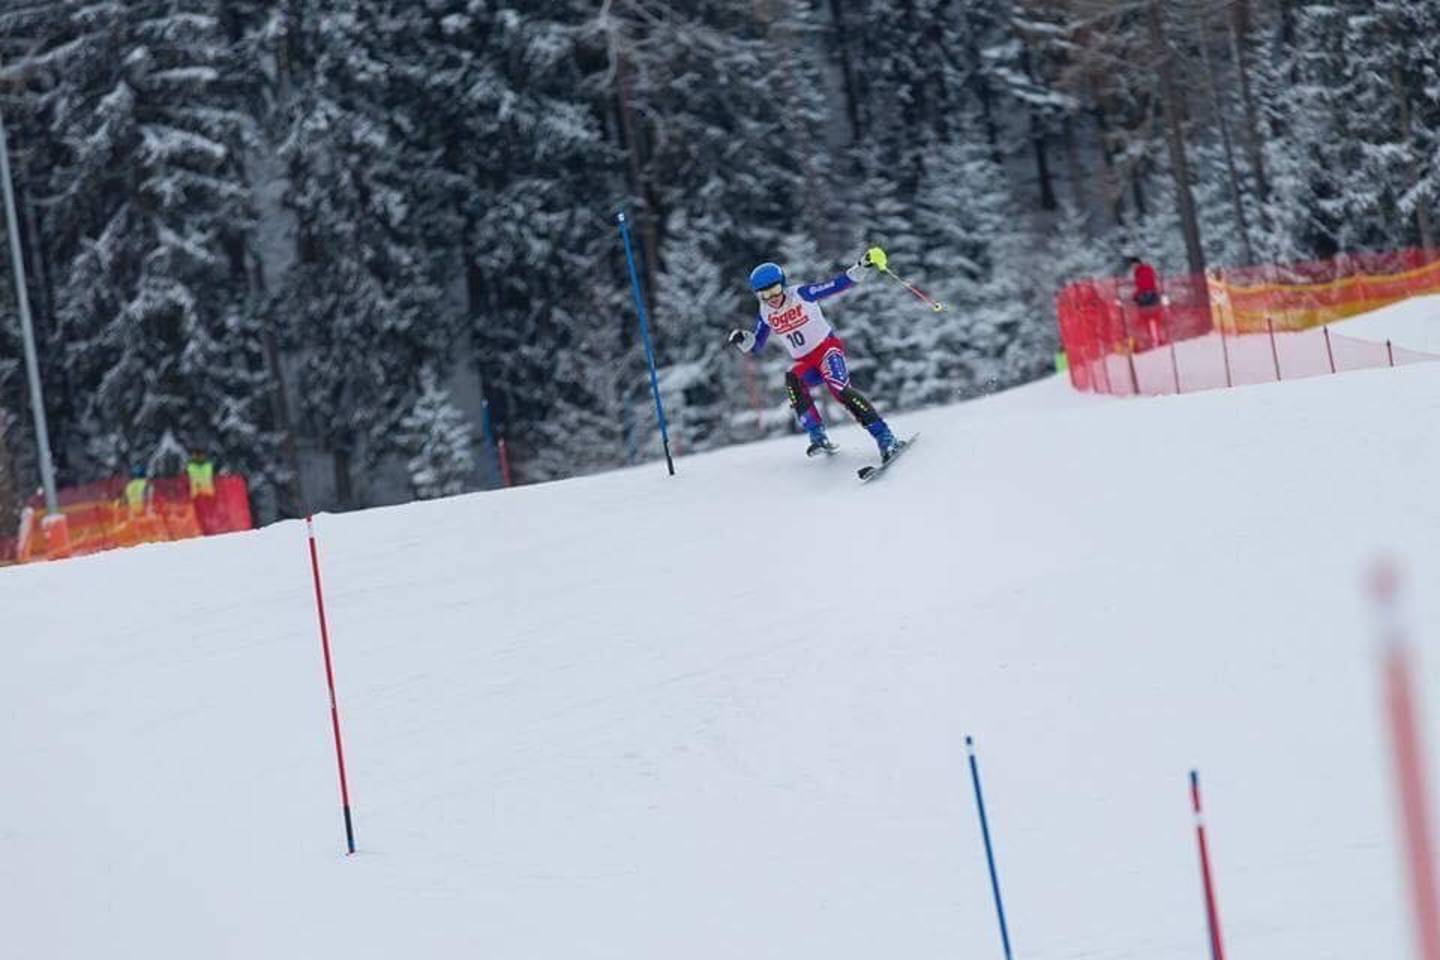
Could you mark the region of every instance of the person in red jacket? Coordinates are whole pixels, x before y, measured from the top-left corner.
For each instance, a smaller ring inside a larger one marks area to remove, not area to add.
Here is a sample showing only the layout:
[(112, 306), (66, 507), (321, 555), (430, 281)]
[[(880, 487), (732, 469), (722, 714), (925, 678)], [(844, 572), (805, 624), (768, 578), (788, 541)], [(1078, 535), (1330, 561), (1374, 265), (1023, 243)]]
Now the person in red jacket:
[(1132, 268), (1132, 277), (1134, 288), (1134, 302), (1141, 307), (1152, 307), (1160, 305), (1160, 297), (1157, 276), (1153, 267), (1136, 256), (1130, 256), (1129, 263)]
[(1167, 342), (1168, 338), (1163, 332), (1160, 311), (1161, 299), (1156, 272), (1153, 267), (1136, 256), (1130, 255), (1128, 262), (1132, 269), (1133, 301), (1138, 309), (1138, 319), (1149, 334), (1149, 345), (1154, 346)]

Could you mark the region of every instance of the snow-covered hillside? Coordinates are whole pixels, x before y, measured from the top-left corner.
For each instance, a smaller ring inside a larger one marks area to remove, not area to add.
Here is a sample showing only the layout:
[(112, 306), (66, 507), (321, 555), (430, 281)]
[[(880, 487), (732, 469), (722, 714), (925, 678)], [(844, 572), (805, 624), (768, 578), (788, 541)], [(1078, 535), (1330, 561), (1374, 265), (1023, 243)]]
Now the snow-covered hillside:
[(1015, 949), (1026, 960), (1200, 960), (1208, 955), (1185, 776), (1201, 769), (1226, 943), (1236, 958), (1400, 960), (1409, 953), (1371, 632), (1359, 582), (1381, 550), (1406, 563), (1415, 622), (1440, 624), (1439, 497), (1440, 376), (1419, 365), (1190, 396), (1046, 409), (1042, 391), (895, 419), (924, 437), (893, 473), (866, 487), (853, 478), (870, 442), (841, 429), (842, 456), (810, 463), (794, 439), (683, 459), (673, 480), (662, 467), (317, 520), (360, 854), (346, 858), (303, 525), (0, 571), (0, 765), (0, 953), (19, 958), (486, 958), (510, 960), (1001, 957), (965, 760), (964, 735), (976, 737)]

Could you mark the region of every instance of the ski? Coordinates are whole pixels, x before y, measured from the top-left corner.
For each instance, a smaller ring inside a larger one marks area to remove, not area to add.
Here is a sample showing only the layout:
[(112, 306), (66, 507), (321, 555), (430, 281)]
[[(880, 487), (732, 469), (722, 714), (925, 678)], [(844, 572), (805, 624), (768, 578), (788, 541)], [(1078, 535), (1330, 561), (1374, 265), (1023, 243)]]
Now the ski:
[(889, 468), (915, 441), (920, 434), (916, 433), (904, 440), (900, 441), (895, 451), (890, 458), (877, 465), (868, 465), (861, 468), (856, 472), (861, 482), (869, 482)]

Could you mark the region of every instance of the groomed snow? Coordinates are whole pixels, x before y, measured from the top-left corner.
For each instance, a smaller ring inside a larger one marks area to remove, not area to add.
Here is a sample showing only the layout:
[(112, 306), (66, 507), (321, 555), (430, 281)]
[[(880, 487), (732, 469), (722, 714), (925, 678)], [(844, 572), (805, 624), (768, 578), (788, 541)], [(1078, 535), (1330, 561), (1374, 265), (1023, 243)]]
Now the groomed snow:
[(1440, 294), (1405, 300), (1334, 325), (1336, 331), (1350, 337), (1382, 343), (1389, 339), (1396, 346), (1440, 356)]
[(869, 440), (846, 428), (834, 461), (807, 462), (793, 438), (684, 459), (674, 480), (658, 464), (606, 476), (318, 519), (360, 855), (346, 858), (303, 525), (0, 571), (0, 765), (0, 954), (28, 958), (682, 958), (686, 960), (1001, 957), (962, 738), (977, 738), (1016, 956), (1030, 960), (1199, 960), (1208, 956), (1186, 776), (1201, 769), (1225, 938), (1233, 956), (1269, 960), (1397, 960), (1409, 956), (1371, 627), (1359, 583), (1370, 559), (1384, 550), (1405, 562), (1414, 623), (1440, 623), (1440, 497), (1435, 496), (1440, 375), (1425, 365), (1203, 394), (1050, 410), (950, 408), (895, 420), (925, 435), (903, 464), (874, 485), (854, 481)]

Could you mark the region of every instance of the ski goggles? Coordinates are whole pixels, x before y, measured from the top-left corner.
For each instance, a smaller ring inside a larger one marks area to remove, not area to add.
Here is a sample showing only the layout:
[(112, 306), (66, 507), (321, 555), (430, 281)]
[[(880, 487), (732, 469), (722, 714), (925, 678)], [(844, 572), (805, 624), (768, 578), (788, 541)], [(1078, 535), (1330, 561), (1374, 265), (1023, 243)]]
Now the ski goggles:
[(774, 297), (781, 296), (784, 292), (783, 284), (777, 283), (767, 287), (756, 291), (757, 297), (761, 300), (767, 300)]

